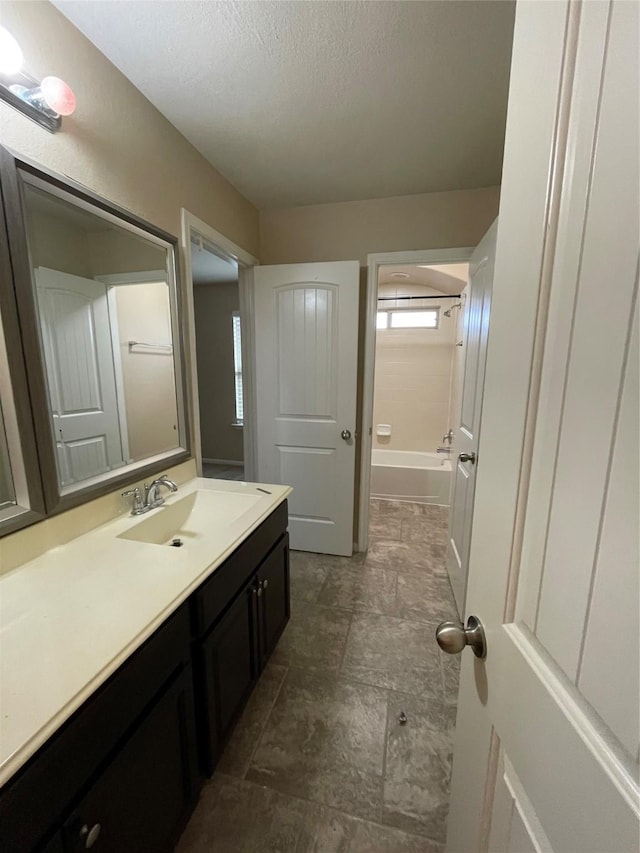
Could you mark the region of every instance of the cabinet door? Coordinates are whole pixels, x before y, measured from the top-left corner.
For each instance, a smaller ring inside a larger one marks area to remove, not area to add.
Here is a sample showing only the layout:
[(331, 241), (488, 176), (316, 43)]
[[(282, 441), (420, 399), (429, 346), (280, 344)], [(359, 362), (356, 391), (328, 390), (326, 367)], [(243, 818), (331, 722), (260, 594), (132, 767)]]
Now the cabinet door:
[(204, 741), (208, 753), (204, 757), (205, 772), (211, 773), (224, 743), (229, 735), (233, 725), (252, 689), (258, 674), (258, 666), (255, 631), (257, 590), (254, 578), (243, 589), (212, 632), (201, 644), (201, 676), (204, 682), (205, 718), (203, 722), (205, 733)]
[(63, 843), (62, 835), (60, 831), (58, 831), (45, 847), (40, 850), (40, 853), (65, 853)]
[(64, 826), (65, 851), (72, 853), (94, 846), (103, 853), (161, 853), (172, 850), (196, 800), (198, 788), (196, 760), (191, 668), (187, 666), (176, 678), (152, 707), (79, 805)]
[(278, 640), (289, 618), (290, 612), (289, 577), (289, 537), (286, 533), (260, 567), (257, 574), (260, 605), (259, 609), (260, 665), (263, 666)]

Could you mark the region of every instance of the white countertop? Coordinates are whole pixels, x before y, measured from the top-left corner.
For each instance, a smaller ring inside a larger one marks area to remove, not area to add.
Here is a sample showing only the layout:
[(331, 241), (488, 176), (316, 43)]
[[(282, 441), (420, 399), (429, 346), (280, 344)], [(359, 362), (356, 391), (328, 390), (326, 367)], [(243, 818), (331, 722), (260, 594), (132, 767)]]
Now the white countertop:
[(195, 491), (219, 493), (221, 502), (229, 491), (256, 495), (258, 486), (271, 494), (260, 493), (260, 499), (234, 521), (211, 532), (207, 537), (178, 549), (117, 537), (163, 508), (138, 517), (123, 516), (52, 550), (0, 577), (0, 785), (4, 784), (62, 724), (105, 681), (291, 492), (290, 487), (195, 478), (166, 500), (167, 507)]

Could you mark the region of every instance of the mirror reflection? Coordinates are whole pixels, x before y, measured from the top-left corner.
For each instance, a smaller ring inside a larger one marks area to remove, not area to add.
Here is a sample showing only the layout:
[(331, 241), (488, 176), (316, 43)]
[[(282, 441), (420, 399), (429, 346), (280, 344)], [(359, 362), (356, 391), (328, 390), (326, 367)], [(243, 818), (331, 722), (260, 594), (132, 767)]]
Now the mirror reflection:
[(16, 505), (16, 498), (12, 475), (9, 460), (8, 447), (1, 400), (0, 403), (0, 519), (2, 516), (2, 511), (8, 508)]
[(176, 326), (172, 248), (162, 241), (143, 236), (135, 229), (116, 224), (115, 218), (99, 214), (26, 182), (24, 192), (28, 242), (50, 406), (49, 416), (55, 442), (58, 479), (62, 491), (119, 468), (178, 448), (181, 444), (177, 398), (177, 374), (173, 332)]

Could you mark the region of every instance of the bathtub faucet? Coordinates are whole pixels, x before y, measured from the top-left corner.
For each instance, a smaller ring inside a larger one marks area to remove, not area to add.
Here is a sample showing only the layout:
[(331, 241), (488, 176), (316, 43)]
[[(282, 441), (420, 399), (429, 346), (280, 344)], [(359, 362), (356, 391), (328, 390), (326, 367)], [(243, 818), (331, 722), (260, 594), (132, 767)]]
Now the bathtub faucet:
[(451, 446), (440, 446), (442, 447), (437, 447), (436, 452), (439, 454), (450, 454), (451, 452)]
[(450, 428), (447, 433), (443, 436), (443, 443), (447, 443), (451, 445), (453, 441), (453, 430)]

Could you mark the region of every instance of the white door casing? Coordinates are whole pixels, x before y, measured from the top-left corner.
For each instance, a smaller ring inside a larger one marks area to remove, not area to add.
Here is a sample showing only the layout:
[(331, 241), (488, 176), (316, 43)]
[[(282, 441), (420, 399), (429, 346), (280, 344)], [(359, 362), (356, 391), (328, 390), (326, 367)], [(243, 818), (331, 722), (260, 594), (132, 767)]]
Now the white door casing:
[[(453, 464), (453, 490), (449, 522), (447, 549), (447, 567), (459, 614), (463, 613), (466, 588), (476, 474), (479, 465), (478, 450), (487, 344), (489, 328), (491, 292), (494, 271), (497, 224), (497, 219), (481, 240), (470, 261), (468, 292), (465, 307), (463, 342), (464, 368), (459, 422), (455, 424), (451, 456)], [(475, 461), (463, 461), (458, 457), (462, 453), (475, 456)]]
[(113, 353), (106, 284), (48, 268), (40, 267), (35, 270), (43, 345), (57, 456), (58, 470), (61, 486), (67, 486), (124, 465), (124, 459), (120, 433)]
[[(289, 505), (289, 530), (292, 549), (351, 556), (353, 538), (359, 266), (357, 261), (255, 267), (254, 272), (258, 479), (263, 482), (294, 486)], [(344, 429), (352, 436), (345, 441), (340, 435)]]
[[(488, 651), (485, 663), (463, 654), (447, 851), (631, 853), (640, 849), (640, 788), (638, 782), (639, 703), (638, 406), (639, 101), (638, 97), (640, 9), (636, 3), (520, 3), (517, 8), (482, 428), (466, 610), (484, 622)], [(614, 311), (608, 297), (615, 290)]]

